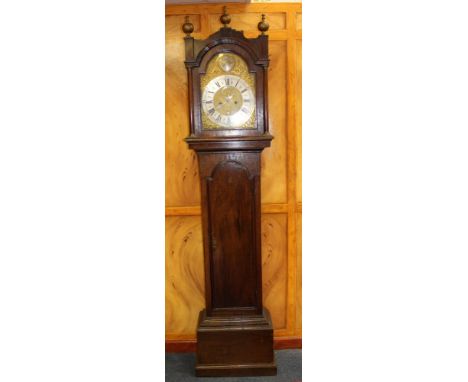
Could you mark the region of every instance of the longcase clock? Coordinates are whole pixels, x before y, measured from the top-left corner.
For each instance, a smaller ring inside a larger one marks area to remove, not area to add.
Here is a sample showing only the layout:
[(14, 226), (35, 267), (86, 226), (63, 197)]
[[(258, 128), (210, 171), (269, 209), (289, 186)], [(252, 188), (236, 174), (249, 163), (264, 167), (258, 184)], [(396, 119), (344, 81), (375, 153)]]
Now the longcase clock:
[(272, 138), (268, 130), (268, 87), (267, 83), (268, 55), (268, 36), (263, 33), (269, 29), (263, 15), (258, 25), (261, 34), (256, 38), (245, 38), (243, 32), (229, 28), (230, 18), (225, 9), (220, 19), (223, 25), (220, 30), (204, 40), (195, 39), (190, 35), (194, 28), (187, 17), (184, 25), (186, 58), (185, 63), (188, 72), (190, 135), (185, 139), (189, 147), (197, 152), (201, 185), (206, 308), (200, 312), (197, 330), (197, 352), (196, 375), (204, 376), (276, 375), (273, 347), (273, 327), (269, 312), (263, 307), (262, 296), (260, 162), (262, 149), (270, 146)]

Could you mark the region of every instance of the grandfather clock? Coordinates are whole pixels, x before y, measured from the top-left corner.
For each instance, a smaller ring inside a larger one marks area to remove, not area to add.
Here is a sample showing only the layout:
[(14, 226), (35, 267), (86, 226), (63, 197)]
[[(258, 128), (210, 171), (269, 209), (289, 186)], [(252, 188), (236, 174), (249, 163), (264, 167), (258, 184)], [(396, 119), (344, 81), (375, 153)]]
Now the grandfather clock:
[(262, 150), (270, 145), (272, 138), (268, 131), (267, 85), (268, 51), (268, 26), (263, 15), (258, 27), (262, 34), (255, 38), (245, 38), (243, 32), (229, 28), (230, 18), (225, 9), (220, 19), (223, 26), (205, 40), (197, 40), (190, 36), (193, 26), (187, 17), (182, 29), (186, 34), (185, 40), (186, 64), (188, 75), (190, 134), (185, 140), (190, 148), (197, 152), (201, 185), (206, 308), (200, 312), (197, 331), (197, 355), (196, 376), (225, 376), (276, 375), (273, 347), (273, 328), (269, 312), (263, 307), (262, 298), (260, 159)]

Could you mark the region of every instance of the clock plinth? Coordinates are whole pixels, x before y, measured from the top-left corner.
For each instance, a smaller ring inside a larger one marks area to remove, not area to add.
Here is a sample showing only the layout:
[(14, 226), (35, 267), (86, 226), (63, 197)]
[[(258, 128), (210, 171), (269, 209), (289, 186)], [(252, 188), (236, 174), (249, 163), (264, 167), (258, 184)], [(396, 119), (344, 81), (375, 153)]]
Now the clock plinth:
[(196, 40), (191, 37), (185, 37), (189, 92), (190, 120), (190, 134), (185, 140), (197, 154), (200, 179), (205, 279), (205, 291), (206, 309), (200, 312), (197, 330), (197, 353), (196, 376), (244, 376), (277, 375), (273, 349), (273, 326), (269, 312), (263, 307), (262, 295), (261, 214), (260, 182), (262, 149), (269, 147), (273, 138), (268, 131), (267, 84), (268, 52), (268, 36), (262, 35), (253, 39), (246, 39), (242, 33), (225, 26), (205, 40)]
[(196, 375), (201, 377), (218, 376), (247, 376), (276, 375), (277, 370), (274, 358), (273, 345), (273, 329), (269, 313), (265, 308), (261, 315), (231, 317), (207, 317), (206, 310), (200, 311), (197, 333), (197, 352)]

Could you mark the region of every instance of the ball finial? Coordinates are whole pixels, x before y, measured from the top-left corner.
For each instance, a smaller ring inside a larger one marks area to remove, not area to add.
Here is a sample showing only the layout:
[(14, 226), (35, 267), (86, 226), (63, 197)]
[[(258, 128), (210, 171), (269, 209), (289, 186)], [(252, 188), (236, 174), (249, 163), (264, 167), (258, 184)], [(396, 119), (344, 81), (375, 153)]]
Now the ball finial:
[(269, 29), (269, 24), (264, 20), (266, 19), (265, 14), (262, 14), (262, 18), (261, 22), (258, 23), (258, 28), (261, 32), (261, 33), (263, 36), (268, 29)]
[(225, 5), (223, 8), (223, 14), (220, 18), (221, 23), (223, 24), (225, 28), (226, 28), (229, 23), (231, 22), (231, 18), (229, 14), (227, 12), (227, 8)]
[(185, 35), (188, 37), (190, 37), (190, 34), (193, 32), (194, 28), (193, 24), (189, 22), (189, 16), (185, 16), (185, 22), (182, 27), (183, 32), (187, 34)]

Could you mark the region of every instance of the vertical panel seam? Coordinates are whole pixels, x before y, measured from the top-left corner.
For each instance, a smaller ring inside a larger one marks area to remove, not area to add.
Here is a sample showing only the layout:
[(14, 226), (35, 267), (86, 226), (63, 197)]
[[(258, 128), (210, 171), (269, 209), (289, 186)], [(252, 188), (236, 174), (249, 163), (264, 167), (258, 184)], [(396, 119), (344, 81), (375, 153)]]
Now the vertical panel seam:
[(296, 319), (296, 305), (297, 293), (296, 289), (297, 270), (296, 225), (295, 217), (296, 201), (296, 141), (295, 114), (296, 110), (295, 103), (295, 97), (296, 65), (295, 58), (296, 48), (295, 44), (296, 18), (296, 10), (290, 8), (287, 13), (287, 28), (288, 32), (287, 47), (287, 140), (287, 151), (288, 189), (287, 187), (288, 200), (288, 279), (287, 326), (289, 334), (295, 333)]

